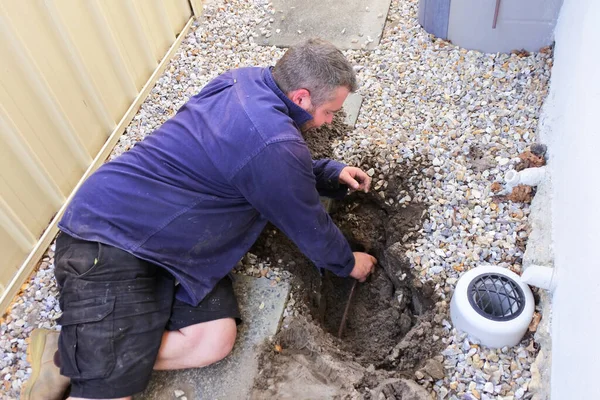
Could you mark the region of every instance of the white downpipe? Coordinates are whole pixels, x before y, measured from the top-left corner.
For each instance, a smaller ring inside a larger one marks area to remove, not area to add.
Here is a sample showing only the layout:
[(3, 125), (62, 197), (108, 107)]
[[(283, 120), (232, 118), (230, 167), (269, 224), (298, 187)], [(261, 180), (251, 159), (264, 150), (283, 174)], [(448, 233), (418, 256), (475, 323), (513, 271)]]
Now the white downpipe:
[(556, 287), (556, 282), (554, 278), (554, 268), (544, 266), (534, 265), (529, 265), (524, 271), (521, 276), (521, 280), (529, 285), (544, 289), (553, 292)]
[(505, 192), (510, 193), (515, 186), (520, 185), (537, 186), (543, 179), (545, 175), (546, 171), (546, 167), (542, 166), (537, 168), (529, 168), (519, 171), (511, 170), (506, 173), (505, 178), (506, 185), (505, 186)]

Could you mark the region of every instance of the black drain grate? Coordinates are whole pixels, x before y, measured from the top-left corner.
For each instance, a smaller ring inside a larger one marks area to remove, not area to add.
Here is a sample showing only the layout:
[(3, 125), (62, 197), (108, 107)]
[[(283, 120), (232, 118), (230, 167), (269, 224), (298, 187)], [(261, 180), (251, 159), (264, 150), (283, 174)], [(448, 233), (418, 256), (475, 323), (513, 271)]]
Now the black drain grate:
[(481, 315), (488, 319), (495, 321), (509, 321), (519, 316), (523, 310), (525, 305), (525, 296), (523, 291), (515, 281), (508, 277), (500, 274), (489, 273), (480, 275), (471, 281), (468, 288), (469, 301), (472, 307)]

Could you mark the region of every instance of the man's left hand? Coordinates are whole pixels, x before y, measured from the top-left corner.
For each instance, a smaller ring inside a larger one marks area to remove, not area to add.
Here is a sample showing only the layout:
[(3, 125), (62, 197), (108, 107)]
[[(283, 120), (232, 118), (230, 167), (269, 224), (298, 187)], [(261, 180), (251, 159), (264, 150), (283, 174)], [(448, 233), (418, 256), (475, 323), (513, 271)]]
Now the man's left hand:
[(371, 178), (363, 171), (359, 168), (355, 167), (344, 167), (340, 173), (339, 178), (339, 182), (348, 186), (353, 190), (358, 191), (363, 191), (368, 194), (370, 188), (371, 182)]

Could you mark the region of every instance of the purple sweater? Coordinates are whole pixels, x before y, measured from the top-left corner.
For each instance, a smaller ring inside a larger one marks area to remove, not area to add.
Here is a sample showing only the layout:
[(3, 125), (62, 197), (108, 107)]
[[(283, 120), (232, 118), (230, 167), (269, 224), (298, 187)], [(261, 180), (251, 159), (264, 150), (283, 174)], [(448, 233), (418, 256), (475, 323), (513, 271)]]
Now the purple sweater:
[(114, 246), (167, 269), (179, 280), (177, 298), (193, 305), (200, 302), (223, 277), (227, 275), (256, 240), (268, 221), (283, 231), (317, 267), (327, 269), (340, 276), (348, 276), (354, 265), (354, 258), (348, 243), (322, 207), (319, 196), (342, 197), (348, 189), (337, 181), (344, 164), (329, 160), (312, 161), (309, 150), (298, 128), (313, 117), (289, 100), (277, 86), (269, 68), (245, 68), (227, 72), (213, 80), (156, 131), (123, 155), (105, 164), (86, 180), (69, 205), (59, 225), (60, 229), (73, 237)]

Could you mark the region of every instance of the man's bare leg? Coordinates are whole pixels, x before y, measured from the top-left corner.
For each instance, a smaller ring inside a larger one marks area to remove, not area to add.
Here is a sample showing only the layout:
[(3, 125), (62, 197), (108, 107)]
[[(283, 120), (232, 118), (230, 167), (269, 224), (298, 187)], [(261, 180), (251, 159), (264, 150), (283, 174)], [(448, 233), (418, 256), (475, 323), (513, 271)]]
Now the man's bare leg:
[(176, 331), (168, 331), (164, 333), (157, 360), (154, 367), (155, 370), (170, 370), (188, 368), (200, 368), (214, 363), (226, 357), (232, 351), (237, 332), (236, 323), (233, 318), (225, 318), (189, 326)]
[[(206, 366), (225, 358), (232, 351), (237, 332), (236, 323), (233, 318), (226, 318), (188, 326), (176, 331), (168, 331), (164, 333), (159, 351), (158, 357), (154, 367), (155, 370), (171, 370), (189, 368), (198, 368)], [(126, 397), (122, 398), (109, 400), (129, 400), (133, 397)], [(87, 400), (82, 398), (69, 397), (69, 400)]]

